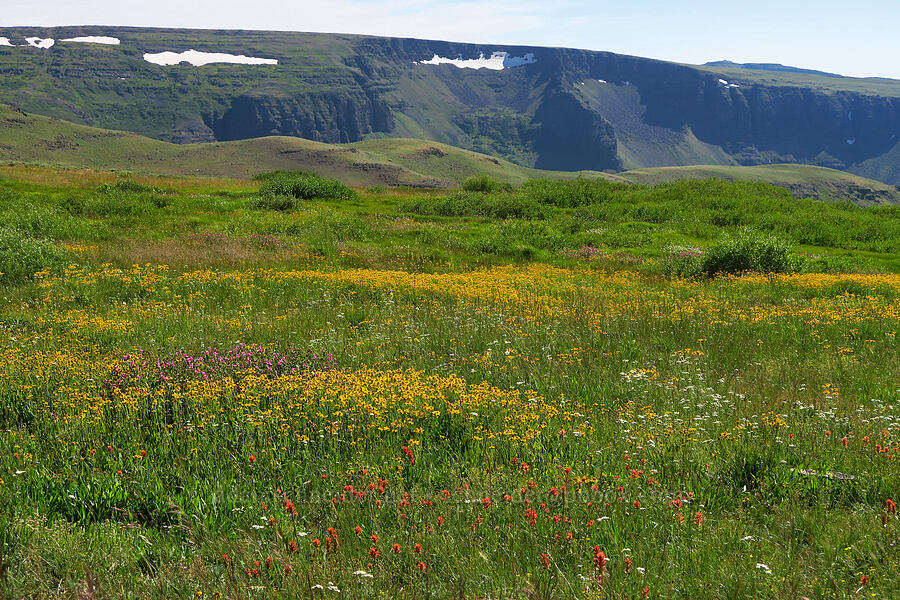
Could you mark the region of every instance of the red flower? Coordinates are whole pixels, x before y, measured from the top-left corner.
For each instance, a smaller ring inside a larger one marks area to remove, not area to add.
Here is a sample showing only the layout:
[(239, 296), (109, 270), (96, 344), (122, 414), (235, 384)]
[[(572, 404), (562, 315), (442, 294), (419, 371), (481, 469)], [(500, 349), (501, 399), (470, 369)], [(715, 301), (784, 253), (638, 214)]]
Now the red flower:
[(640, 501), (636, 500), (635, 500), (633, 504), (634, 508), (638, 509), (642, 506), (641, 505)]
[(312, 542), (313, 546), (317, 548), (320, 547), (321, 543), (321, 541), (317, 538), (315, 539), (313, 539)]
[(887, 499), (889, 500), (886, 500), (886, 509), (888, 513), (896, 514), (897, 512), (897, 504), (893, 501), (891, 499)]
[(703, 515), (701, 511), (697, 511), (695, 514), (694, 519), (698, 527), (702, 527), (703, 521)]
[(485, 507), (490, 507), (492, 503), (491, 499), (486, 497), (486, 498), (483, 499), (482, 502)]
[(254, 463), (256, 461), (256, 457), (254, 455), (250, 455), (249, 457), (249, 461), (250, 463)]
[(272, 557), (268, 557), (266, 560), (266, 566), (267, 568), (271, 568), (273, 566), (273, 562), (274, 562)]
[(362, 529), (360, 526), (356, 526), (354, 530), (357, 535), (359, 535), (362, 533)]
[(374, 543), (377, 543), (379, 539), (378, 535), (376, 534), (372, 534), (369, 539)]
[(228, 554), (224, 554), (222, 555), (223, 561), (224, 563), (228, 564), (229, 562), (229, 556)]
[(442, 525), (444, 521), (443, 517), (439, 516), (438, 518), (437, 516), (437, 523), (438, 525)]
[(379, 557), (380, 553), (377, 547), (372, 547), (369, 552), (370, 556), (374, 559), (376, 559)]
[(543, 566), (546, 570), (550, 568), (550, 562), (549, 557), (546, 553), (542, 553), (541, 556), (541, 562)]
[(414, 547), (414, 552), (417, 554), (421, 554), (422, 552), (422, 548), (421, 544), (416, 543)]
[(865, 575), (862, 575), (860, 578), (860, 584), (864, 586), (868, 584), (869, 582), (869, 577)]
[(298, 548), (297, 545), (296, 541), (290, 541), (289, 544), (289, 548), (290, 552), (295, 553), (296, 553)]
[(594, 557), (593, 561), (598, 573), (602, 574), (605, 570), (606, 563), (607, 559), (604, 552), (600, 550), (600, 546), (596, 545), (594, 547)]
[(286, 564), (284, 568), (284, 572), (285, 574), (289, 574), (293, 571), (292, 570), (291, 566)]
[(394, 543), (392, 547), (392, 550), (395, 554), (399, 554), (401, 552), (401, 548), (399, 544), (398, 543)]
[(425, 563), (421, 561), (419, 561), (416, 565), (417, 569), (423, 572), (427, 569), (425, 568), (427, 568)]

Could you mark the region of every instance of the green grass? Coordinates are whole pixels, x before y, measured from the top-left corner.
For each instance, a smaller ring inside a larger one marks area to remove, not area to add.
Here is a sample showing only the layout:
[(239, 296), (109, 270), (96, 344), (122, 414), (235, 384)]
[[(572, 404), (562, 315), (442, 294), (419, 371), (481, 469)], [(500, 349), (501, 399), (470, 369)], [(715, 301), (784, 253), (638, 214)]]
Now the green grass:
[[(567, 598), (891, 598), (900, 585), (900, 516), (890, 510), (900, 498), (900, 399), (896, 386), (900, 271), (896, 208), (794, 199), (786, 190), (757, 182), (675, 181), (653, 186), (602, 181), (531, 181), (509, 192), (362, 189), (338, 199), (298, 199), (292, 210), (265, 210), (257, 202), (264, 180), (134, 177), (33, 167), (0, 168), (0, 216), (16, 247), (0, 245), (2, 259), (26, 257), (23, 247), (56, 252), (42, 270), (0, 284), (0, 596), (16, 598)], [(802, 273), (673, 278), (666, 262), (675, 244), (727, 261), (739, 259), (745, 245), (761, 265), (766, 248), (800, 266)], [(729, 238), (749, 226), (769, 238)]]

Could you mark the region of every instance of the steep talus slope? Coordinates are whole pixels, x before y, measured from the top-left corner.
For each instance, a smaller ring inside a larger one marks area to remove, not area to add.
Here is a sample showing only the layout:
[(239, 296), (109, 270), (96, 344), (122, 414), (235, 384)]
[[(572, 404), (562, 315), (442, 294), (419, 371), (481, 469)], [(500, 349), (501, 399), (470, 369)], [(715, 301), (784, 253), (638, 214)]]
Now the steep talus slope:
[[(618, 171), (637, 167), (698, 164), (747, 165), (783, 162), (821, 165), (877, 176), (892, 184), (900, 181), (894, 158), (900, 138), (900, 82), (853, 79), (801, 72), (756, 71), (729, 65), (696, 67), (610, 53), (568, 49), (479, 45), (413, 39), (279, 32), (170, 30), (107, 27), (0, 29), (0, 34), (20, 45), (27, 34), (59, 38), (81, 35), (107, 35), (121, 38), (121, 46), (60, 43), (49, 49), (0, 47), (0, 100), (34, 112), (96, 126), (125, 130), (177, 143), (235, 140), (275, 135), (295, 136), (322, 142), (343, 143), (381, 137), (411, 137), (429, 139), (506, 158), (521, 165), (546, 169)], [(143, 52), (181, 51), (189, 49), (278, 59), (278, 65), (229, 64), (160, 66), (142, 60)], [(502, 50), (517, 58), (532, 54), (534, 59), (503, 70), (466, 69), (447, 64), (419, 64), (435, 56), (473, 60)]]

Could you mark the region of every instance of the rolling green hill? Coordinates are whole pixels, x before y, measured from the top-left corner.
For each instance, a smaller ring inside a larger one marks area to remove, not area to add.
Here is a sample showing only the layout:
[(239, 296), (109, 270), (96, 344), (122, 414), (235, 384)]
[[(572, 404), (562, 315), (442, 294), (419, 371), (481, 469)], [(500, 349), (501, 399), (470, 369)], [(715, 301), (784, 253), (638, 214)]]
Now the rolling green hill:
[(580, 173), (545, 171), (523, 167), (498, 158), (426, 140), (388, 138), (345, 144), (328, 144), (290, 137), (271, 137), (237, 141), (179, 145), (125, 132), (99, 129), (23, 112), (0, 104), (0, 162), (100, 170), (120, 170), (159, 175), (249, 178), (260, 172), (281, 169), (302, 169), (337, 178), (353, 186), (405, 186), (427, 188), (454, 187), (475, 174), (487, 174), (499, 181), (517, 184), (531, 178), (601, 177), (615, 181), (649, 184), (683, 178), (761, 181), (785, 187), (798, 197), (847, 198), (861, 204), (900, 202), (900, 193), (895, 187), (837, 170), (802, 165), (665, 167), (633, 170), (613, 175), (596, 172)]
[[(350, 144), (329, 144), (291, 137), (270, 137), (236, 141), (178, 145), (126, 132), (99, 129), (23, 112), (0, 104), (0, 161), (62, 167), (129, 171), (163, 175), (249, 178), (260, 172), (282, 169), (309, 170), (323, 176), (336, 177), (350, 185), (361, 186), (375, 185), (435, 188), (456, 186), (474, 174), (487, 174), (501, 181), (515, 183), (542, 176), (574, 178), (578, 173), (546, 172), (519, 166), (504, 160), (430, 141), (397, 138), (363, 141)], [(619, 178), (602, 173), (585, 173), (593, 177)]]

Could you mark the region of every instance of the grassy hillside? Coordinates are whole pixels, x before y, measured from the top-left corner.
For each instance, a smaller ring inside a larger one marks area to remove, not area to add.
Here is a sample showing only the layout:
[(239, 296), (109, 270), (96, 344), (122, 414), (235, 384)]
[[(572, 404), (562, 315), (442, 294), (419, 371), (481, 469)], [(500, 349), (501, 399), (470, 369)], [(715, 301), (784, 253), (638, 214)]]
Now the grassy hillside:
[[(473, 174), (484, 173), (504, 182), (518, 183), (535, 176), (576, 177), (577, 173), (549, 173), (516, 165), (504, 160), (430, 141), (406, 139), (387, 139), (335, 145), (288, 137), (271, 137), (237, 141), (181, 145), (161, 141), (126, 132), (102, 130), (43, 116), (23, 113), (5, 105), (0, 105), (0, 161), (86, 169), (110, 170), (114, 169), (165, 175), (249, 178), (256, 173), (280, 169), (309, 170), (328, 177), (337, 177), (353, 186), (385, 185), (439, 188), (458, 185)], [(593, 177), (610, 177), (599, 173), (588, 173)]]
[(734, 166), (706, 165), (636, 169), (618, 175), (631, 182), (651, 185), (678, 179), (704, 179), (712, 177), (730, 181), (737, 180), (763, 182), (786, 188), (796, 197), (810, 197), (824, 199), (850, 199), (860, 204), (900, 203), (900, 189), (874, 180), (829, 168), (804, 165), (779, 164), (781, 165)]
[(890, 97), (900, 97), (900, 80), (885, 78), (860, 78), (801, 72), (764, 70), (712, 65), (690, 65), (694, 68), (714, 73), (729, 81), (753, 83), (770, 86), (807, 88), (827, 92), (851, 92)]
[(900, 194), (895, 187), (862, 177), (827, 168), (797, 165), (668, 167), (633, 170), (613, 175), (594, 172), (575, 173), (542, 171), (528, 168), (482, 154), (430, 141), (391, 138), (336, 145), (285, 137), (273, 137), (239, 141), (181, 145), (164, 142), (125, 132), (102, 130), (42, 116), (23, 113), (5, 105), (0, 106), (0, 162), (100, 170), (122, 170), (149, 175), (223, 177), (247, 179), (260, 172), (283, 169), (308, 170), (324, 176), (338, 178), (352, 186), (404, 186), (428, 188), (456, 187), (475, 174), (486, 174), (501, 182), (519, 184), (530, 178), (543, 177), (566, 179), (580, 175), (613, 181), (652, 184), (675, 179), (702, 179), (713, 177), (729, 180), (759, 181), (786, 187), (797, 197), (849, 199), (862, 204), (900, 202)]

